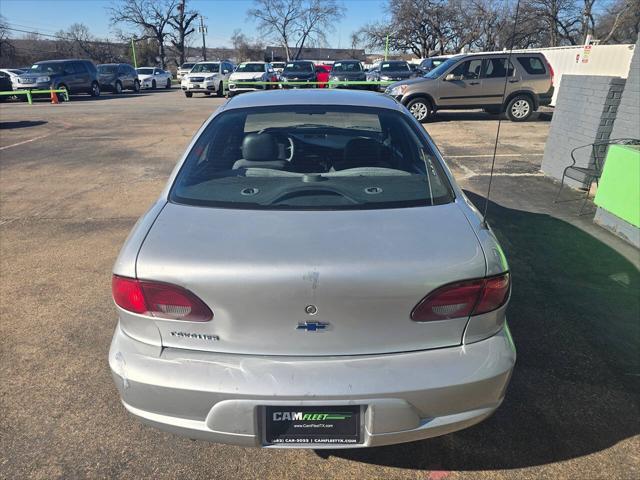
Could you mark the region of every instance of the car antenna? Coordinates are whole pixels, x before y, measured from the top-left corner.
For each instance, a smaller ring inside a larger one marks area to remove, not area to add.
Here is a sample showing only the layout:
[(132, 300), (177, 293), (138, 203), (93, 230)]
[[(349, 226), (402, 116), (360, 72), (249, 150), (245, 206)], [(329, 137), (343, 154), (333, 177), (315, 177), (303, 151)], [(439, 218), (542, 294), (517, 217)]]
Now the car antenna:
[[(501, 126), (502, 116), (499, 116), (492, 158), (487, 194), (486, 193), (482, 224), (484, 228), (488, 228), (487, 217), (488, 209), (490, 198), (493, 176)], [(511, 65), (511, 59), (515, 40), (519, 14), (520, 0), (517, 0), (514, 21), (513, 29), (509, 51), (506, 64), (503, 90), (501, 103), (504, 104), (510, 67)]]

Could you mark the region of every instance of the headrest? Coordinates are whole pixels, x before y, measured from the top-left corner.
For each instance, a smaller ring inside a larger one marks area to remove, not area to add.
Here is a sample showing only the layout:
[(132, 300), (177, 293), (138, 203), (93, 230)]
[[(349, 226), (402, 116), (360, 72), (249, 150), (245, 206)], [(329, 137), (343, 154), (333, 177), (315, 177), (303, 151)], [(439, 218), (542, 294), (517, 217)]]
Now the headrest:
[(244, 160), (251, 161), (273, 161), (278, 159), (278, 151), (277, 144), (273, 136), (267, 133), (257, 134), (259, 133), (252, 133), (245, 136), (242, 145), (242, 155)]

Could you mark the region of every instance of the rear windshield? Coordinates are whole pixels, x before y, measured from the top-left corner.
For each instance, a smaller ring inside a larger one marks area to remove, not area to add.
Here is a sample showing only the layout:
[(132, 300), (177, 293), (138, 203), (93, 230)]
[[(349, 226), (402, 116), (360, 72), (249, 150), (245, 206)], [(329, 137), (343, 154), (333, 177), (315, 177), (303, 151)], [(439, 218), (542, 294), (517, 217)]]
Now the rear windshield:
[(236, 71), (238, 72), (253, 73), (264, 72), (265, 70), (265, 65), (260, 63), (249, 63), (245, 64), (242, 64), (237, 67)]
[(338, 62), (333, 64), (333, 72), (361, 72), (362, 70), (361, 64), (358, 62)]
[(214, 64), (210, 64), (200, 63), (202, 64), (197, 64), (191, 69), (190, 73), (218, 73), (220, 65), (216, 63)]
[(385, 62), (381, 64), (381, 70), (382, 72), (389, 71), (409, 71), (410, 69), (407, 63), (405, 62)]
[(288, 63), (284, 69), (284, 72), (314, 72), (314, 65), (311, 63)]
[(138, 68), (137, 71), (137, 73), (145, 75), (152, 75), (153, 73), (153, 68)]
[(517, 57), (518, 61), (523, 67), (527, 73), (533, 75), (537, 75), (546, 74), (546, 70), (544, 65), (540, 58), (536, 57)]
[(453, 198), (450, 186), (439, 163), (424, 136), (404, 114), (393, 110), (347, 106), (283, 106), (228, 110), (214, 118), (197, 140), (172, 186), (170, 197), (171, 201), (184, 204), (231, 208), (268, 209), (367, 209), (433, 205), (447, 203)]

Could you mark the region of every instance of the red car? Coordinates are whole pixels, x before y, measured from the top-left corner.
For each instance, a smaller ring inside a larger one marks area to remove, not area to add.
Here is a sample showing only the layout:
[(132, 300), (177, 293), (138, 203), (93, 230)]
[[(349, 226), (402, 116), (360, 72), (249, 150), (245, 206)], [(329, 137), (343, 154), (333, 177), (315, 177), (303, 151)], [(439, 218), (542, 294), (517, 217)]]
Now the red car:
[(330, 77), (331, 67), (330, 65), (316, 65), (315, 68), (318, 85), (316, 86), (319, 88), (327, 88), (327, 83)]

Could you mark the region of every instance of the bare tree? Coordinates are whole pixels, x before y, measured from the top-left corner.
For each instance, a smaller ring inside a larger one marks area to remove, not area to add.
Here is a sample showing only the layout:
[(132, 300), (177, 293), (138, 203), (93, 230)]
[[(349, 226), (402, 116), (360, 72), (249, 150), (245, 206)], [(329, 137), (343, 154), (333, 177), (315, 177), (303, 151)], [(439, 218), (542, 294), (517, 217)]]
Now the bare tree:
[(235, 29), (232, 35), (231, 40), (235, 53), (236, 59), (239, 61), (262, 60), (264, 55), (264, 46), (261, 42), (252, 40), (246, 37), (239, 29)]
[(615, 0), (598, 19), (595, 30), (602, 43), (634, 43), (638, 41), (638, 36), (640, 32), (640, 0)]
[(10, 39), (8, 27), (5, 17), (0, 14), (0, 57), (5, 58), (13, 58), (15, 54), (15, 48)]
[(185, 62), (187, 43), (188, 37), (196, 31), (192, 24), (199, 14), (199, 12), (192, 10), (187, 11), (186, 0), (179, 0), (175, 14), (171, 16), (168, 22), (173, 29), (170, 33), (171, 43), (175, 49), (178, 55), (178, 66)]
[(165, 68), (165, 38), (169, 35), (168, 28), (169, 24), (179, 0), (118, 0), (108, 8), (112, 24), (118, 24), (122, 23), (136, 27), (140, 29), (140, 38), (151, 38), (157, 41), (160, 67)]
[(123, 45), (97, 39), (90, 32), (89, 28), (85, 25), (81, 23), (74, 23), (66, 30), (59, 31), (56, 35), (56, 51), (63, 56), (77, 56), (88, 57), (98, 63), (118, 62), (123, 58), (122, 49)]
[[(306, 44), (314, 42), (323, 42), (325, 38), (325, 32), (331, 31), (333, 22), (341, 17), (344, 10), (336, 0), (254, 0), (254, 7), (248, 10), (247, 16), (256, 20), (260, 31), (265, 35), (274, 39), (285, 51), (288, 61), (292, 58), (298, 58)], [(295, 48), (295, 53), (291, 50), (292, 43)]]

